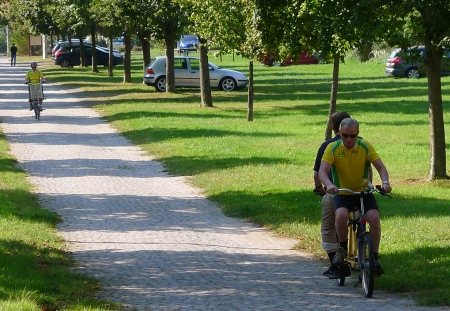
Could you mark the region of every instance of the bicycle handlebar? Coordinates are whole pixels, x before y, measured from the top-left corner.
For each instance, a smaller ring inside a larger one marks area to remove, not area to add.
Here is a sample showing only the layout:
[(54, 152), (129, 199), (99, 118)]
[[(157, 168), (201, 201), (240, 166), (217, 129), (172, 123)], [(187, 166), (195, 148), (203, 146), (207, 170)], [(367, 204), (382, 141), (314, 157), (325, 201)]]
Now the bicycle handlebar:
[(23, 84), (28, 84), (26, 85), (31, 84), (37, 84), (42, 83), (40, 84), (48, 83), (46, 81), (42, 80), (40, 82), (36, 83), (32, 83), (28, 81), (27, 81)]
[(375, 188), (371, 183), (369, 187), (367, 190), (361, 191), (355, 191), (351, 189), (347, 188), (338, 188), (338, 193), (343, 192), (347, 192), (353, 195), (370, 194), (376, 192), (384, 196), (386, 196), (392, 199), (392, 197), (388, 194), (385, 192), (384, 188), (380, 185), (375, 185)]

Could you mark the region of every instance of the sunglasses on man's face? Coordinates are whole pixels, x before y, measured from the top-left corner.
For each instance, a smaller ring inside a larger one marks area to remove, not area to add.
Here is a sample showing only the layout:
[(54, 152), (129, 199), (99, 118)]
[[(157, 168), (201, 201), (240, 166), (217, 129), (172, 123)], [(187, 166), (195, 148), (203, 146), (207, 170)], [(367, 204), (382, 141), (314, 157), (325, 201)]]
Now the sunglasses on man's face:
[(351, 138), (356, 138), (358, 134), (349, 134), (341, 133), (342, 137), (346, 138), (350, 137)]
[(38, 67), (32, 67), (32, 69), (36, 69)]

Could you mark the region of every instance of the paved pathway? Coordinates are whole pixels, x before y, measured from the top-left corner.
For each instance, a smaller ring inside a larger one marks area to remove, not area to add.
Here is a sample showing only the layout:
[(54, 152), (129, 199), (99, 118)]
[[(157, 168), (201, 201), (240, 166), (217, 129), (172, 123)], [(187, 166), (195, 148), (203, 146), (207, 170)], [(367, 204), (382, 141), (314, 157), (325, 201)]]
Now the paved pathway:
[(187, 185), (181, 177), (169, 176), (160, 164), (131, 144), (114, 130), (91, 109), (85, 108), (77, 98), (83, 98), (82, 94), (62, 91), (60, 86), (50, 83), (45, 86), (46, 102), (41, 121), (36, 121), (27, 107), (27, 88), (22, 83), (28, 63), (11, 68), (6, 58), (0, 58), (0, 118), (2, 129), (21, 168), (28, 173), (43, 206), (58, 213), (64, 219), (59, 228), (80, 266), (79, 271), (99, 278), (103, 288), (97, 297), (125, 304), (127, 310), (163, 311), (178, 310), (327, 310), (344, 307), (354, 311), (364, 302), (364, 310), (431, 310), (417, 307), (408, 297), (375, 291), (373, 299), (364, 299), (360, 288), (350, 286), (338, 287), (335, 282), (319, 276), (324, 269), (324, 264), (292, 249), (296, 241), (273, 237), (269, 232), (237, 219), (225, 217), (217, 206), (204, 198), (199, 191)]

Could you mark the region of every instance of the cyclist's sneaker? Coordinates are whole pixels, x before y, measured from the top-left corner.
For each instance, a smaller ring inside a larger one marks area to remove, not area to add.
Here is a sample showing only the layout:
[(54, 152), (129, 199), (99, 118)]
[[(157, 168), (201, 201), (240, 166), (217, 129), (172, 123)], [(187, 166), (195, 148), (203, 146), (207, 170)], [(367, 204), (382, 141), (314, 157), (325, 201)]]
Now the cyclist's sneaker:
[(379, 275), (384, 274), (384, 269), (382, 268), (380, 263), (378, 262), (380, 261), (376, 261), (375, 264), (375, 268), (374, 275)]
[(330, 270), (329, 276), (328, 274), (329, 279), (339, 279), (340, 277), (340, 273), (338, 268), (333, 266), (331, 266), (329, 270)]
[(330, 266), (327, 270), (322, 273), (322, 276), (327, 277), (329, 276), (332, 268), (332, 266)]
[(339, 271), (337, 267), (331, 266), (327, 269), (327, 270), (322, 273), (322, 276), (327, 277), (329, 277), (331, 279), (335, 279), (339, 278)]
[(321, 274), (323, 275), (321, 276), (328, 277), (330, 273), (331, 267), (329, 268)]
[(339, 266), (343, 264), (344, 260), (347, 255), (347, 250), (342, 247), (338, 247), (335, 255), (332, 260), (333, 267), (334, 266)]

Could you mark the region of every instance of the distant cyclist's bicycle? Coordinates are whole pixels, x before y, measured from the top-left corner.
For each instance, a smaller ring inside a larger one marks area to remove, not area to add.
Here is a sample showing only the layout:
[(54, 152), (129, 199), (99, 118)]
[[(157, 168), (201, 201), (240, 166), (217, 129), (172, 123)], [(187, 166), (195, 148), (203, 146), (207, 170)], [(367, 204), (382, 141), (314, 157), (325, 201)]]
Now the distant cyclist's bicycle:
[(349, 231), (349, 245), (348, 254), (343, 264), (338, 267), (339, 271), (339, 277), (337, 280), (339, 286), (344, 286), (345, 282), (345, 278), (351, 275), (351, 270), (355, 270), (359, 272), (358, 276), (359, 280), (355, 285), (362, 284), (365, 297), (370, 298), (372, 297), (374, 288), (374, 277), (378, 277), (381, 275), (375, 275), (375, 261), (372, 243), (372, 238), (369, 231), (367, 230), (364, 206), (363, 200), (364, 196), (376, 192), (389, 197), (393, 198), (385, 193), (383, 188), (378, 185), (375, 187), (369, 182), (365, 190), (363, 191), (356, 191), (346, 188), (342, 188), (338, 189), (339, 193), (349, 193), (360, 197), (360, 204), (361, 208), (354, 207), (354, 210), (350, 212), (350, 216), (348, 221)]
[(42, 110), (42, 102), (44, 98), (43, 93), (42, 81), (38, 83), (28, 83), (29, 97), (31, 101), (31, 105), (33, 110), (35, 114), (35, 118), (40, 121), (40, 114)]

